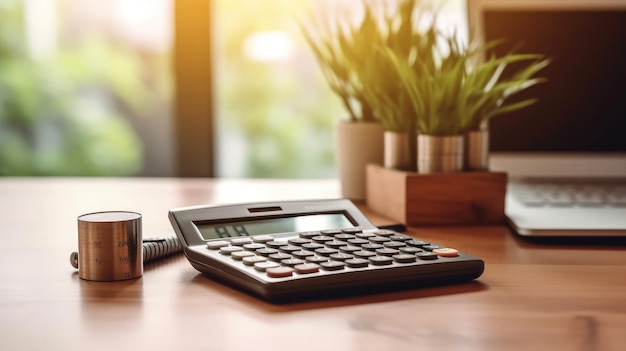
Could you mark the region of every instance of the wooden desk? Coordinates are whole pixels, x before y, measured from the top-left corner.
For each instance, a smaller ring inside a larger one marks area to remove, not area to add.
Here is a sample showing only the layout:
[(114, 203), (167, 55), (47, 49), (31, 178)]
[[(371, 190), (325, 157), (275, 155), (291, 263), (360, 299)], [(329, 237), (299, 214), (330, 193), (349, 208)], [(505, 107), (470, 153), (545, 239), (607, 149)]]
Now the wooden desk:
[[(410, 229), (409, 234), (466, 251), (486, 259), (486, 272), (475, 282), (407, 291), (284, 305), (272, 305), (208, 279), (193, 269), (181, 254), (146, 265), (142, 279), (109, 283), (82, 281), (69, 263), (69, 253), (77, 249), (77, 217), (82, 214), (101, 210), (130, 210), (143, 213), (143, 236), (164, 237), (174, 235), (166, 215), (170, 208), (190, 205), (270, 200), (337, 197), (338, 187), (334, 181), (314, 181), (167, 179), (0, 178), (0, 349), (5, 350), (180, 350), (204, 349), (221, 350), (418, 350), (625, 350), (626, 341), (626, 246), (533, 244), (515, 237), (504, 227), (471, 227)], [(376, 224), (384, 224), (385, 220), (364, 210)]]

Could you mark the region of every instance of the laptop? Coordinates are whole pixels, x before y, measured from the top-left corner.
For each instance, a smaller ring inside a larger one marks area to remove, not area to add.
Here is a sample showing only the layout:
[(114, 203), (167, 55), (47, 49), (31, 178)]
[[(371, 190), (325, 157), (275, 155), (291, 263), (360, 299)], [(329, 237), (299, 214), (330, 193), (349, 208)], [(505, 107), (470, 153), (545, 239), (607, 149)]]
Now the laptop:
[(508, 114), (495, 117), (489, 122), (490, 144), (490, 168), (495, 171), (506, 171), (509, 176), (505, 210), (511, 226), (521, 236), (555, 237), (626, 236), (626, 0), (467, 0), (470, 38), (485, 41), (505, 39), (504, 43), (495, 49), (496, 53), (503, 54), (515, 49), (521, 53), (542, 53), (552, 58), (552, 63), (539, 74), (547, 78), (547, 82), (532, 87), (520, 94), (519, 99), (538, 97), (538, 102), (524, 109)]

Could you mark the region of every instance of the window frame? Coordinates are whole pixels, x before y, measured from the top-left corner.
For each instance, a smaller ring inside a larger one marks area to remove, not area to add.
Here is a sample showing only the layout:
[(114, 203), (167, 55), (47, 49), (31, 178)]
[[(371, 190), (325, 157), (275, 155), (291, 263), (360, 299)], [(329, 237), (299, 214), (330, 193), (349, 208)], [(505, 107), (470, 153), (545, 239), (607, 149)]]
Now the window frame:
[(211, 0), (174, 0), (173, 22), (174, 28), (173, 48), (174, 96), (174, 108), (173, 119), (176, 161), (177, 169), (176, 174), (181, 177), (211, 177), (215, 176), (214, 161), (215, 140), (214, 133), (213, 97), (212, 69)]

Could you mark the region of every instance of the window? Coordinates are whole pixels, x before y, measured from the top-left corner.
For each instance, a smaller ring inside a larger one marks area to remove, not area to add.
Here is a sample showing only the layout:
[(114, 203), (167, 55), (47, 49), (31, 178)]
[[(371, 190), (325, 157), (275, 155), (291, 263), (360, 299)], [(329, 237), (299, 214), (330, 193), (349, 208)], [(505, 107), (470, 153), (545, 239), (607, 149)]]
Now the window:
[(173, 162), (170, 109), (171, 91), (170, 47), (171, 43), (171, 0), (120, 0), (110, 1), (88, 0), (4, 0), (0, 7), (0, 175), (173, 175)]
[(239, 0), (214, 0), (213, 37), (216, 128), (216, 172), (217, 176), (240, 177), (270, 177), (309, 178), (332, 177), (334, 173), (332, 123), (345, 115), (339, 101), (328, 88), (311, 53), (299, 31), (297, 18), (309, 11), (316, 1), (297, 1), (283, 0), (261, 1)]
[[(47, 0), (4, 0), (0, 6), (0, 175), (106, 175), (324, 178), (335, 177), (333, 124), (346, 116), (343, 106), (328, 86), (297, 25), (297, 17), (312, 11), (329, 11), (342, 6), (360, 6), (361, 0)], [(463, 0), (448, 0), (443, 12), (463, 31), (465, 21)]]

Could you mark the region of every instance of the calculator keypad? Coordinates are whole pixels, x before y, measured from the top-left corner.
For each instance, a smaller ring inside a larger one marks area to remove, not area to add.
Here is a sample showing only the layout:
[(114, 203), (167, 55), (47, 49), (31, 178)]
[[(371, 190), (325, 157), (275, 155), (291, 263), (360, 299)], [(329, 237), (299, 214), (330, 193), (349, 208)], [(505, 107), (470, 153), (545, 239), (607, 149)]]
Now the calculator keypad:
[(268, 235), (262, 235), (249, 238), (234, 238), (207, 242), (206, 246), (209, 251), (215, 251), (224, 256), (230, 256), (234, 264), (242, 264), (264, 274), (270, 278), (283, 278), (295, 275), (309, 275), (318, 274), (322, 271), (330, 272), (351, 269), (413, 264), (419, 261), (428, 261), (456, 257), (460, 255), (456, 249), (443, 247), (389, 230), (379, 230), (371, 232), (364, 232), (358, 229), (351, 229), (303, 232), (288, 238), (279, 239)]

